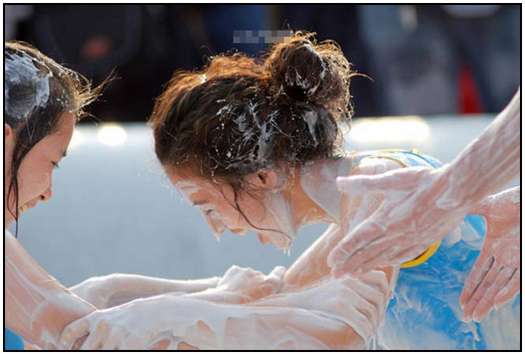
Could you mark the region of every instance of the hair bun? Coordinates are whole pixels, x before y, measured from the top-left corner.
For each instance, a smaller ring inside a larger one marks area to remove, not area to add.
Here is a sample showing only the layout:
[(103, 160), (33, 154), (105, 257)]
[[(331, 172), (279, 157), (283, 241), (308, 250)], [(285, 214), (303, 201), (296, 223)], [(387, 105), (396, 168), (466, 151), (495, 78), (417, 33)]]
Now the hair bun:
[(271, 77), (270, 79), (276, 92), (279, 92), (282, 88), (286, 94), (296, 101), (308, 101), (316, 104), (328, 106), (336, 102), (345, 106), (349, 104), (349, 81), (351, 74), (350, 65), (337, 45), (332, 42), (324, 42), (320, 44), (313, 43), (313, 34), (295, 34), (274, 47), (266, 61), (267, 69)]

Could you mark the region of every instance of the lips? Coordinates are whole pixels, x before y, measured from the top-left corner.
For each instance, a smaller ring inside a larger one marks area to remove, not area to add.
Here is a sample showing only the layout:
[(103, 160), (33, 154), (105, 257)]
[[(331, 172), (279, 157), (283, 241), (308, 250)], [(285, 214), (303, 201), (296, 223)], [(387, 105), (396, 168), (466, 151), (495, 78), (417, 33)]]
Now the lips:
[(230, 229), (231, 232), (238, 235), (245, 235), (247, 231), (244, 229)]

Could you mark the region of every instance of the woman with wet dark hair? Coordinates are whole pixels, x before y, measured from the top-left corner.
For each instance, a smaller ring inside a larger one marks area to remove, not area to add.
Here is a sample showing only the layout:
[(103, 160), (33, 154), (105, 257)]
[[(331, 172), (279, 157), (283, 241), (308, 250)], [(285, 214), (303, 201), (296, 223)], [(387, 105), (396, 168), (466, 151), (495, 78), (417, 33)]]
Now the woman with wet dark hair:
[[(48, 201), (52, 196), (52, 175), (65, 155), (77, 121), (85, 115), (83, 108), (98, 96), (102, 86), (92, 89), (89, 81), (75, 72), (60, 65), (28, 44), (8, 41), (5, 45), (4, 58), (5, 65), (4, 80), (4, 139), (5, 143), (4, 160), (4, 206), (6, 226), (17, 222), (20, 214), (42, 202)], [(23, 341), (17, 334), (23, 336), (27, 346), (49, 350), (60, 348), (59, 338), (64, 327), (69, 323), (93, 311), (102, 305), (126, 301), (126, 295), (105, 298), (98, 292), (98, 298), (90, 297), (93, 293), (93, 284), (123, 287), (134, 297), (134, 289), (139, 289), (141, 296), (158, 294), (164, 292), (176, 292), (180, 294), (199, 292), (219, 285), (220, 278), (216, 277), (201, 280), (183, 281), (135, 276), (128, 281), (124, 274), (115, 285), (112, 278), (93, 278), (67, 289), (45, 271), (24, 249), (9, 231), (5, 229), (5, 304), (6, 326), (13, 331), (6, 329), (6, 350), (23, 349)], [(272, 279), (262, 277), (259, 283), (272, 286)], [(229, 271), (232, 277), (244, 270), (233, 268)], [(251, 273), (252, 278), (261, 277), (260, 273)]]
[[(204, 216), (217, 237), (227, 228), (236, 233), (255, 231), (260, 241), (288, 250), (300, 227), (308, 223), (327, 222), (331, 226), (288, 270), (276, 269), (268, 278), (252, 270), (236, 268), (230, 270), (215, 288), (189, 295), (166, 293), (135, 300), (93, 313), (67, 327), (63, 340), (67, 345), (88, 333), (89, 348), (118, 349), (149, 348), (154, 345), (175, 349), (345, 349), (368, 348), (376, 345), (394, 349), (482, 349), (500, 347), (498, 340), (506, 337), (506, 346), (517, 346), (519, 338), (497, 327), (498, 322), (516, 322), (514, 301), (479, 323), (462, 322), (459, 296), (466, 276), (473, 265), (483, 240), (485, 225), (480, 216), (467, 216), (457, 239), (454, 233), (442, 243), (436, 241), (411, 258), (401, 263), (375, 265), (366, 271), (333, 276), (327, 259), (331, 251), (390, 197), (373, 191), (338, 189), (335, 178), (360, 174), (371, 175), (407, 166), (438, 167), (441, 163), (430, 157), (410, 151), (387, 151), (348, 153), (344, 151), (341, 125), (349, 123), (352, 111), (349, 88), (351, 76), (356, 75), (336, 44), (332, 42), (317, 43), (312, 34), (297, 33), (274, 46), (266, 57), (253, 59), (240, 54), (216, 57), (201, 71), (176, 73), (157, 102), (151, 118), (157, 156), (171, 181)], [(127, 287), (104, 288), (108, 294), (127, 294)], [(405, 253), (400, 245), (391, 245), (386, 252)], [(432, 176), (434, 169), (420, 169), (417, 176)], [(134, 279), (132, 275), (117, 275), (113, 280)], [(451, 206), (444, 211), (454, 210), (453, 199), (443, 199)]]
[[(27, 44), (16, 42), (7, 42), (4, 51), (4, 193), (4, 220), (7, 226), (17, 221), (20, 214), (39, 203), (49, 200), (52, 196), (52, 173), (65, 155), (76, 123), (84, 114), (83, 108), (96, 98), (100, 89), (92, 89), (89, 82), (77, 73), (62, 66)], [(39, 347), (50, 349), (56, 348), (60, 332), (69, 322), (93, 311), (94, 307), (74, 295), (38, 265), (9, 232), (5, 230), (5, 323), (8, 328), (23, 336), (25, 340)], [(21, 348), (21, 342), (12, 332), (6, 331), (12, 344), (6, 344), (6, 349)]]

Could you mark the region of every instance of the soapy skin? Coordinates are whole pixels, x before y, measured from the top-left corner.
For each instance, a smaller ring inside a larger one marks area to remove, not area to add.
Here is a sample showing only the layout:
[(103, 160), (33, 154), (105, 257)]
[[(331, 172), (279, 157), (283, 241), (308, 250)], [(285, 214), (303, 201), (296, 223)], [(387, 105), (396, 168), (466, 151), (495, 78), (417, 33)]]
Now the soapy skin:
[[(82, 349), (136, 349), (143, 348), (162, 349), (220, 348), (239, 349), (303, 348), (336, 349), (365, 348), (381, 322), (391, 291), (395, 273), (392, 269), (361, 274), (355, 277), (347, 276), (336, 279), (330, 277), (326, 257), (331, 249), (382, 203), (383, 195), (371, 193), (365, 197), (341, 198), (339, 224), (334, 224), (299, 259), (284, 275), (283, 283), (275, 282), (269, 288), (261, 287), (254, 279), (265, 281), (271, 276), (252, 277), (258, 273), (252, 270), (244, 273), (240, 267), (226, 273), (224, 281), (217, 283), (217, 287), (186, 294), (178, 292), (140, 299), (118, 306), (96, 312), (71, 324), (62, 335), (61, 347), (70, 348), (76, 340), (88, 334), (87, 340), (82, 344)], [(388, 163), (377, 161), (368, 162), (369, 173), (382, 173)], [(368, 166), (364, 165), (352, 170), (352, 174), (365, 174)], [(321, 207), (324, 201), (312, 194), (311, 198)], [(303, 190), (309, 190), (307, 181), (302, 181)], [(260, 294), (249, 292), (258, 289), (268, 290)], [(334, 208), (327, 211), (327, 218), (334, 214)]]
[(28, 254), (14, 237), (6, 229), (5, 234), (5, 283), (10, 286), (5, 289), (6, 325), (29, 342), (43, 349), (56, 349), (61, 332), (67, 324), (94, 311), (94, 307), (69, 291), (40, 267), (36, 261)]
[[(62, 346), (66, 348), (79, 336), (90, 334), (80, 349), (141, 349), (154, 348), (163, 341), (163, 348), (172, 349), (196, 346), (201, 349), (341, 349), (364, 347), (362, 339), (373, 335), (386, 305), (384, 293), (388, 286), (384, 273), (374, 272), (366, 277), (384, 289), (377, 289), (353, 278), (329, 279), (313, 287), (299, 291), (275, 295), (247, 304), (214, 303), (207, 298), (214, 292), (183, 295), (173, 295), (169, 294), (136, 300), (120, 306), (98, 311), (69, 325), (62, 335)], [(228, 286), (230, 292), (236, 293), (234, 283)]]
[[(95, 310), (93, 306), (73, 294), (41, 268), (38, 264), (6, 229), (4, 234), (5, 248), (4, 252), (5, 266), (5, 309), (6, 321), (5, 326), (23, 337), (25, 341), (44, 349), (56, 349), (59, 335), (65, 326), (72, 321)], [(19, 214), (52, 197), (52, 173), (55, 166), (64, 156), (74, 130), (75, 118), (74, 113), (66, 112), (60, 118), (56, 131), (40, 140), (28, 153), (22, 161), (17, 173), (19, 190), (18, 195)], [(5, 167), (4, 176), (4, 221), (7, 226), (14, 222), (16, 214), (15, 194), (9, 195), (8, 189), (10, 185), (13, 153), (16, 137), (15, 131), (8, 124), (4, 124), (4, 141), (5, 145), (4, 160)], [(22, 79), (15, 75), (12, 80)]]
[(70, 288), (70, 291), (92, 304), (98, 309), (108, 308), (122, 304), (137, 298), (149, 297), (167, 293), (191, 293), (203, 291), (209, 288), (216, 287), (221, 278), (217, 277), (195, 280), (171, 280), (153, 277), (149, 277), (140, 275), (118, 274), (109, 274), (111, 275), (90, 278)]
[(382, 175), (342, 177), (338, 179), (338, 188), (348, 193), (368, 193), (372, 191), (383, 192), (386, 201), (372, 215), (349, 234), (345, 238), (330, 254), (329, 261), (335, 275), (339, 276), (349, 272), (356, 273), (368, 270), (379, 265), (398, 265), (419, 255), (435, 242), (459, 225), (464, 216), (471, 211), (487, 196), (498, 191), (520, 172), (520, 90), (511, 102), (494, 120), (481, 135), (464, 149), (455, 160), (439, 169), (415, 167), (390, 171)]
[[(149, 348), (254, 349), (357, 349), (366, 348), (382, 322), (396, 276), (393, 268), (378, 269), (357, 277), (333, 279), (326, 261), (327, 254), (355, 223), (354, 218), (363, 218), (375, 205), (364, 206), (361, 199), (351, 200), (337, 190), (332, 182), (329, 201), (318, 193), (312, 196), (321, 205), (332, 204), (331, 214), (342, 214), (336, 217), (324, 216), (338, 220), (338, 224), (333, 224), (287, 271), (283, 268), (276, 268), (268, 277), (254, 270), (235, 267), (230, 268), (216, 286), (203, 291), (189, 294), (171, 293), (135, 300), (125, 304), (96, 312), (68, 326), (62, 336), (61, 348), (70, 349), (77, 338), (88, 335), (81, 349), (145, 349)], [(396, 168), (396, 164), (375, 159), (369, 161), (363, 160), (363, 165), (352, 167), (350, 157), (334, 162), (319, 162), (304, 169), (301, 179), (301, 187), (308, 191), (316, 188), (319, 173), (332, 181), (343, 171), (364, 174), (381, 172), (388, 168)], [(183, 185), (192, 201), (193, 194), (200, 197), (196, 186), (189, 186), (187, 180)], [(226, 224), (233, 224), (235, 219), (229, 219)], [(113, 279), (126, 277), (117, 275)], [(129, 274), (128, 281), (134, 277)]]
[(483, 201), (473, 212), (484, 216), (487, 221), (487, 235), (481, 252), (466, 282), (460, 298), (460, 302), (464, 312), (463, 317), (465, 321), (474, 320), (478, 322), (493, 309), (497, 309), (514, 298), (520, 289), (520, 187), (518, 186), (491, 196)]

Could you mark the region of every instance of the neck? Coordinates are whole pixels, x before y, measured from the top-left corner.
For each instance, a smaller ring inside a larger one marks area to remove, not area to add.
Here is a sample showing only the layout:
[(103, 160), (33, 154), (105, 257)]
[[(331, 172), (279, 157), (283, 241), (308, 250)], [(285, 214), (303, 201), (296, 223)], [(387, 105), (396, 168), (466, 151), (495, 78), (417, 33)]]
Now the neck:
[(351, 168), (351, 159), (346, 157), (335, 160), (320, 160), (298, 168), (296, 174), (294, 187), (291, 191), (290, 196), (291, 206), (294, 212), (294, 219), (297, 225), (301, 225), (318, 222), (340, 223), (340, 210), (342, 194), (337, 188), (335, 181), (338, 176), (348, 176)]
[[(10, 202), (14, 204), (14, 197), (13, 199), (14, 192), (9, 193), (10, 188), (12, 188), (11, 183), (11, 161), (7, 158), (3, 160), (6, 167), (4, 171), (4, 215), (5, 227), (7, 227), (15, 221), (15, 217), (9, 212), (8, 206)], [(11, 197), (12, 202), (8, 201), (8, 197)]]
[[(8, 208), (7, 202), (5, 202), (4, 205), (4, 218), (5, 226), (6, 228), (12, 224), (15, 220), (15, 218), (11, 213)], [(4, 201), (7, 201), (7, 196), (5, 196)]]
[(5, 214), (4, 213), (5, 228), (9, 227), (15, 220), (15, 219), (12, 215), (7, 209), (7, 206), (4, 206)]
[[(9, 197), (13, 200), (13, 193), (9, 196), (8, 190), (9, 185), (5, 185), (4, 188), (5, 193), (4, 198), (4, 215), (5, 227), (7, 227), (12, 224), (15, 220), (15, 216), (13, 216), (8, 207), (9, 203), (8, 198)], [(12, 204), (14, 205), (14, 200)]]

